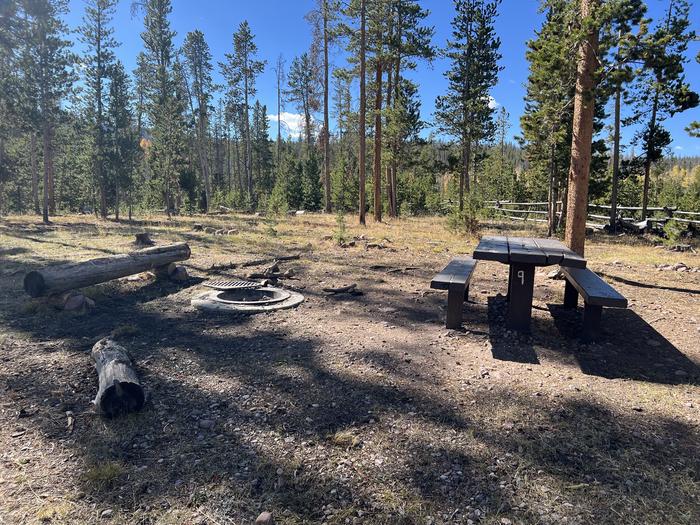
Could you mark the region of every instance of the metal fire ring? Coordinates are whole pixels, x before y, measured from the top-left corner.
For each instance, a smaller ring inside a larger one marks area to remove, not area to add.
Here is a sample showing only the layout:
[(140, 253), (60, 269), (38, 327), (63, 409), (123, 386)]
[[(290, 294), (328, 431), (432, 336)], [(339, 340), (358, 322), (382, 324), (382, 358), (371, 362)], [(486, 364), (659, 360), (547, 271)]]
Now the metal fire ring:
[(271, 287), (261, 287), (254, 290), (264, 297), (237, 300), (230, 297), (231, 290), (214, 290), (208, 291), (192, 299), (191, 304), (199, 310), (248, 314), (267, 312), (294, 307), (304, 301), (304, 296), (294, 291)]
[(206, 287), (223, 291), (241, 289), (253, 289), (263, 287), (262, 283), (240, 280), (212, 280), (201, 284)]

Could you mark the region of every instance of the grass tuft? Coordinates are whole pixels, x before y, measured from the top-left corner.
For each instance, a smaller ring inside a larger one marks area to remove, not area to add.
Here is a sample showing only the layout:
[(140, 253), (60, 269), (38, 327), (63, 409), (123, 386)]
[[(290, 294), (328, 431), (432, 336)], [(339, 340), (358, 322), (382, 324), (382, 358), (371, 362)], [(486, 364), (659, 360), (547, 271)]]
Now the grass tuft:
[(124, 471), (123, 467), (118, 463), (113, 461), (109, 461), (101, 464), (91, 466), (83, 475), (85, 482), (98, 490), (108, 487), (122, 475)]
[(116, 327), (111, 333), (111, 337), (115, 338), (134, 336), (138, 335), (141, 332), (138, 326), (134, 324), (125, 324)]
[(37, 511), (36, 516), (37, 520), (44, 522), (48, 522), (57, 519), (61, 519), (65, 517), (70, 513), (71, 507), (67, 502), (62, 502), (60, 503), (48, 503), (44, 505)]
[(329, 436), (328, 435), (328, 439), (333, 445), (346, 448), (355, 448), (360, 446), (361, 442), (360, 438), (352, 433), (348, 431), (339, 431)]

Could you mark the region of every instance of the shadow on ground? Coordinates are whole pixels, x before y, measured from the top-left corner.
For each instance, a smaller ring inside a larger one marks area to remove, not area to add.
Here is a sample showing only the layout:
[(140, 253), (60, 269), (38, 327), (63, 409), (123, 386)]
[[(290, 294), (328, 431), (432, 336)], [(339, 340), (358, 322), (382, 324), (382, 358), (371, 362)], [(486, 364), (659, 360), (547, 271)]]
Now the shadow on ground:
[[(167, 299), (183, 290), (171, 282), (101, 285), (97, 309), (85, 318), (63, 314), (41, 317), (14, 311), (4, 317), (9, 328), (27, 338), (0, 342), (2, 361), (12, 360), (19, 373), (0, 368), (0, 393), (11, 405), (17, 451), (38, 439), (59, 444), (66, 489), (82, 492), (90, 508), (112, 508), (123, 521), (146, 524), (175, 505), (183, 512), (213, 514), (212, 522), (249, 520), (264, 508), (272, 511), (282, 522), (345, 523), (362, 513), (363, 523), (394, 524), (493, 522), (562, 523), (617, 523), (641, 512), (646, 522), (697, 523), (700, 519), (697, 485), (700, 480), (700, 447), (696, 427), (661, 415), (603, 408), (587, 393), (535, 398), (528, 389), (504, 388), (484, 377), (460, 389), (436, 376), (423, 360), (406, 358), (422, 351), (410, 345), (350, 352), (331, 350), (314, 337), (303, 335), (286, 314), (268, 315), (263, 329), (251, 317), (209, 317), (186, 307), (177, 308)], [(534, 334), (559, 331), (547, 351), (574, 354), (584, 373), (670, 384), (685, 383), (698, 374), (696, 366), (629, 309), (604, 312), (605, 340), (597, 345), (568, 344), (579, 320), (576, 312), (561, 313), (552, 305), (553, 320), (535, 323)], [(88, 403), (98, 386), (87, 352), (95, 341), (118, 327), (129, 327), (119, 339), (132, 353), (150, 397), (143, 413), (108, 421), (94, 414)], [(409, 302), (404, 291), (386, 288), (379, 277), (364, 284), (365, 296), (327, 297), (310, 289), (304, 292), (319, 308), (347, 306), (346, 315), (360, 326), (370, 320), (408, 327), (428, 322), (441, 322), (445, 296), (414, 294)], [(485, 305), (465, 304), (466, 325), (472, 326), (480, 316), (487, 318), (494, 357), (525, 363), (539, 362), (531, 339), (507, 336), (502, 329), (505, 300), (495, 296)], [(45, 343), (57, 339), (72, 350), (69, 366), (52, 353), (58, 348)], [(66, 411), (77, 417), (74, 428), (67, 427)], [(686, 370), (684, 379), (674, 370)]]

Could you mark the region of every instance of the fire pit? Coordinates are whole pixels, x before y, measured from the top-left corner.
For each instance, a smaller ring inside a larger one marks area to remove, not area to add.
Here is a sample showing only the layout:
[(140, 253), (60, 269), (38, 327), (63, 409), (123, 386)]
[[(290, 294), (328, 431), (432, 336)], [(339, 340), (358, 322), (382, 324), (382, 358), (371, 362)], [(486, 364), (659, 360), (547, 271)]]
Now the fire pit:
[(303, 302), (304, 296), (294, 291), (268, 286), (251, 288), (215, 289), (204, 293), (192, 299), (191, 304), (199, 310), (250, 314), (255, 313), (272, 311), (294, 307)]

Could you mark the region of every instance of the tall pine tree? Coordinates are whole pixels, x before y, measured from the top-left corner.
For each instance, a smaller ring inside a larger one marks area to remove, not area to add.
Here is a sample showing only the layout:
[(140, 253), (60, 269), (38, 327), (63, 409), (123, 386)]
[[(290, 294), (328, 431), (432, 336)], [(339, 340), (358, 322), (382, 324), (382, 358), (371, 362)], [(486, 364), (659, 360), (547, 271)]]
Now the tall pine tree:
[(469, 191), (470, 164), (473, 144), (490, 139), (494, 132), (492, 113), (489, 96), (491, 88), (495, 86), (500, 68), (497, 61), (501, 58), (499, 50), (501, 41), (496, 35), (494, 26), (500, 0), (455, 0), (456, 15), (452, 22), (453, 32), (453, 40), (449, 41), (446, 54), (452, 63), (446, 75), (449, 81), (447, 94), (438, 97), (436, 101), (436, 116), (440, 129), (446, 133), (457, 138), (461, 152), (461, 164), (459, 188), (459, 210), (464, 210), (464, 190)]
[(85, 93), (88, 110), (92, 126), (94, 143), (93, 150), (93, 162), (94, 178), (100, 194), (99, 206), (101, 217), (106, 218), (108, 212), (107, 207), (107, 198), (108, 184), (105, 164), (107, 159), (107, 154), (104, 134), (106, 126), (105, 120), (106, 102), (108, 91), (108, 80), (115, 56), (114, 51), (118, 44), (113, 36), (114, 30), (111, 25), (117, 0), (88, 0), (86, 6), (82, 25), (79, 30), (85, 49), (82, 62), (86, 88)]
[(635, 137), (635, 144), (641, 146), (643, 159), (643, 172), (642, 219), (646, 218), (649, 201), (649, 189), (651, 166), (663, 157), (663, 151), (671, 142), (670, 133), (662, 126), (662, 122), (675, 114), (698, 105), (698, 94), (691, 90), (684, 77), (685, 52), (689, 42), (695, 38), (695, 33), (690, 29), (689, 12), (689, 3), (685, 0), (668, 0), (668, 6), (665, 17), (657, 23), (656, 28), (642, 40), (642, 67), (637, 75), (627, 101), (634, 105), (635, 111), (629, 120), (644, 123)]
[(251, 204), (254, 200), (254, 186), (252, 174), (252, 155), (250, 113), (250, 99), (256, 95), (256, 78), (264, 70), (265, 62), (257, 59), (257, 46), (254, 40), (254, 36), (247, 21), (243, 21), (233, 36), (233, 52), (226, 54), (227, 62), (221, 64), (222, 72), (227, 81), (229, 90), (229, 98), (232, 103), (239, 104), (242, 109), (242, 127), (244, 147), (244, 168), (248, 194)]
[(211, 206), (212, 188), (208, 154), (209, 150), (208, 140), (209, 136), (209, 108), (214, 90), (214, 84), (212, 78), (212, 55), (201, 31), (196, 30), (187, 34), (183, 48), (183, 53), (191, 87), (189, 87), (191, 108), (196, 125), (196, 147), (205, 191), (206, 211), (208, 212)]

